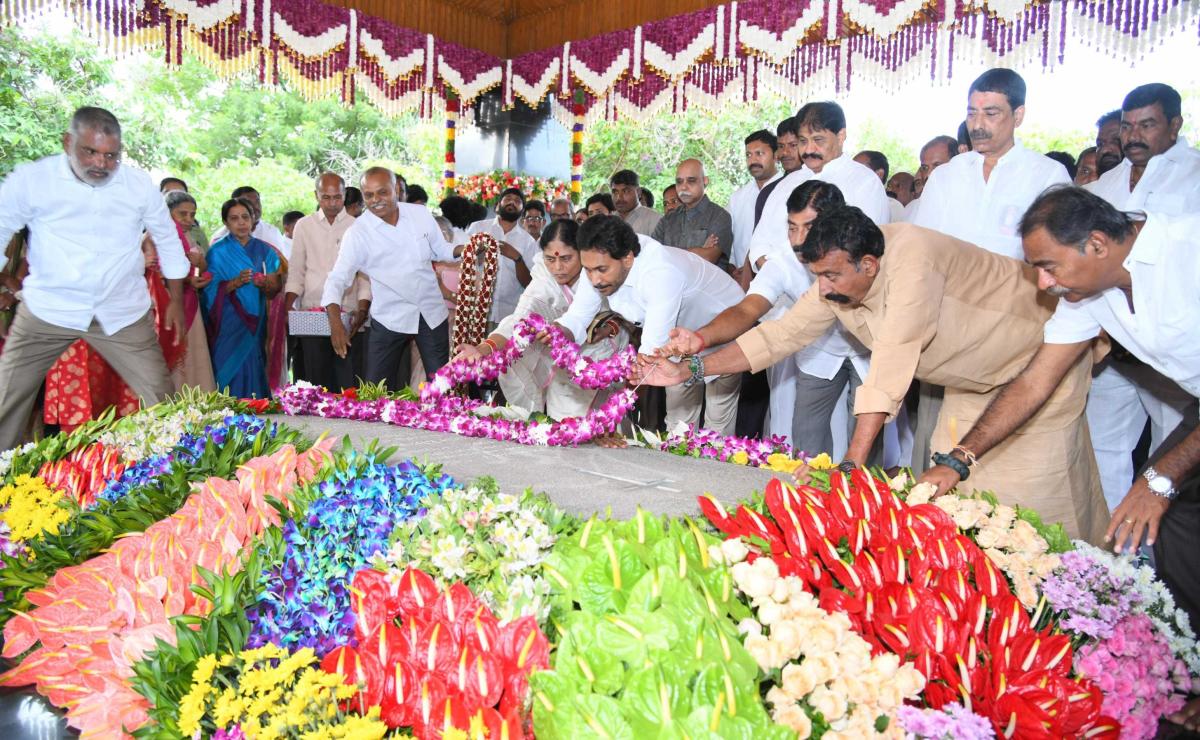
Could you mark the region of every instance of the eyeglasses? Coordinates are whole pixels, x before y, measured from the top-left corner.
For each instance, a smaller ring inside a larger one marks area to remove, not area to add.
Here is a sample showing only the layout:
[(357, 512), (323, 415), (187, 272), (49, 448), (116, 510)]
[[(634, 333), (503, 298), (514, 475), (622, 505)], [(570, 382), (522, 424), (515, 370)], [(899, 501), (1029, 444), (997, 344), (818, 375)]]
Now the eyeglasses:
[(545, 222), (545, 216), (525, 216), (524, 219), (527, 222)]

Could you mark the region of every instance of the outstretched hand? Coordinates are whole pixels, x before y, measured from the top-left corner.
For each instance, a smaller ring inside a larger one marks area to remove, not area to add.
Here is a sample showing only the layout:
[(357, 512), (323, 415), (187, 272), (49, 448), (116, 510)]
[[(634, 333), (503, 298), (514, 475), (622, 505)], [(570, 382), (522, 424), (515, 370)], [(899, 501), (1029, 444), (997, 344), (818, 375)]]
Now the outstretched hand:
[(639, 385), (664, 386), (672, 386), (683, 382), (691, 376), (691, 372), (686, 363), (671, 361), (665, 357), (639, 355), (636, 362), (630, 372), (630, 381)]
[(703, 341), (697, 333), (682, 327), (677, 327), (670, 330), (667, 343), (655, 351), (655, 355), (663, 358), (689, 356), (700, 352), (704, 347)]
[(927, 483), (935, 487), (934, 497), (941, 496), (954, 488), (961, 480), (959, 475), (954, 469), (944, 465), (936, 465), (927, 470), (919, 476), (918, 483)]

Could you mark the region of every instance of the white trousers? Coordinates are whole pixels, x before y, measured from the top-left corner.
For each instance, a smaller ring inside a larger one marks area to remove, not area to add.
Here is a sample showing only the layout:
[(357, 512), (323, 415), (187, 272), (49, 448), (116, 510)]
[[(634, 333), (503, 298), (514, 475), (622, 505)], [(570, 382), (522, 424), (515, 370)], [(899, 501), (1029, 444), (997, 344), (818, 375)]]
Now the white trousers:
[(666, 428), (669, 432), (681, 422), (691, 425), (700, 425), (703, 405), (703, 428), (714, 430), (726, 436), (733, 435), (735, 431), (738, 402), (740, 394), (741, 372), (718, 376), (701, 385), (697, 384), (685, 389), (682, 384), (666, 387)]
[(1182, 420), (1182, 411), (1193, 399), (1175, 383), (1148, 366), (1109, 359), (1102, 363), (1093, 378), (1086, 408), (1091, 437), (1097, 460), (1104, 495), (1110, 511), (1116, 508), (1128, 492), (1133, 482), (1134, 470), (1132, 455), (1148, 419), (1151, 425), (1151, 455)]

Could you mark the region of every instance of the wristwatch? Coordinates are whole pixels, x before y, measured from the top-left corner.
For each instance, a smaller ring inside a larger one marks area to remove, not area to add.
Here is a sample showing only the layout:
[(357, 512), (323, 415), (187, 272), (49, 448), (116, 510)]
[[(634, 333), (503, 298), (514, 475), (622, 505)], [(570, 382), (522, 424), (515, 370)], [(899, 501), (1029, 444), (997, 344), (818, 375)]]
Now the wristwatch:
[(1158, 473), (1151, 465), (1143, 472), (1143, 476), (1152, 492), (1156, 495), (1169, 500), (1173, 500), (1178, 494), (1171, 479)]

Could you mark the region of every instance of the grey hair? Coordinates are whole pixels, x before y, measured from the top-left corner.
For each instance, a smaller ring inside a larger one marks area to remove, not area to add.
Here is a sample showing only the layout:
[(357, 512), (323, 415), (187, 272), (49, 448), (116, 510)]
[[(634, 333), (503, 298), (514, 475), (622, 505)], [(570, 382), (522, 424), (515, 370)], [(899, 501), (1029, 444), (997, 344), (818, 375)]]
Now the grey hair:
[(397, 177), (394, 171), (384, 167), (376, 166), (368, 169), (364, 172), (360, 181), (364, 181), (368, 177), (376, 175), (386, 175), (394, 188), (397, 186)]
[(573, 204), (572, 204), (570, 199), (565, 197), (561, 197), (553, 199), (548, 207), (552, 207), (556, 204), (560, 202), (564, 202), (567, 206), (568, 210), (568, 214), (573, 214), (574, 210)]
[(184, 191), (174, 190), (166, 193), (164, 197), (166, 205), (169, 211), (174, 209), (184, 203), (190, 203), (195, 207), (197, 204), (193, 196)]
[(73, 115), (70, 125), (70, 133), (75, 136), (86, 130), (94, 130), (108, 136), (121, 137), (121, 125), (115, 116), (107, 110), (97, 107), (85, 106), (77, 109)]

